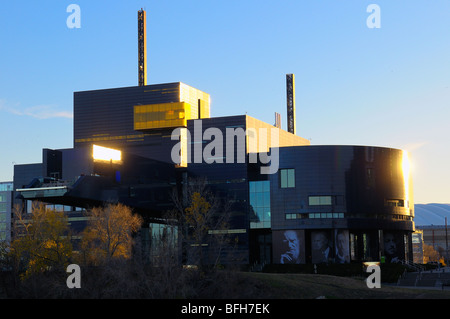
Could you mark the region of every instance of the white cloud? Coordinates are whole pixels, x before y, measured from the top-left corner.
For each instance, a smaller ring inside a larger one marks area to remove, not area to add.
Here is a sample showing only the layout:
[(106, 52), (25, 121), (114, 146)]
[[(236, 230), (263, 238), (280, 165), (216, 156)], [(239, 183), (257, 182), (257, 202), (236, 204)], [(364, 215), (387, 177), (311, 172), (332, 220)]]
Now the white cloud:
[(73, 117), (73, 112), (62, 111), (58, 110), (55, 105), (39, 105), (20, 109), (18, 104), (14, 107), (8, 106), (4, 100), (0, 100), (0, 111), (4, 111), (14, 115), (23, 116), (30, 116), (34, 118), (40, 119), (61, 118), (65, 118), (72, 119)]

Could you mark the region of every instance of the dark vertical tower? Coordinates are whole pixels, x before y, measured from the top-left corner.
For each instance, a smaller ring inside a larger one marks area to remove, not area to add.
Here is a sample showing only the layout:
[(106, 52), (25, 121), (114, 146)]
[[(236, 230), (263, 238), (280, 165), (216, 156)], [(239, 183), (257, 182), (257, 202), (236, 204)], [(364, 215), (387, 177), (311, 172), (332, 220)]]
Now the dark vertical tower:
[(287, 131), (293, 134), (296, 134), (295, 108), (295, 79), (294, 74), (287, 74), (286, 77), (287, 100)]
[(138, 74), (139, 80), (139, 86), (147, 85), (147, 58), (146, 23), (146, 13), (142, 8), (138, 13), (138, 62), (139, 76)]

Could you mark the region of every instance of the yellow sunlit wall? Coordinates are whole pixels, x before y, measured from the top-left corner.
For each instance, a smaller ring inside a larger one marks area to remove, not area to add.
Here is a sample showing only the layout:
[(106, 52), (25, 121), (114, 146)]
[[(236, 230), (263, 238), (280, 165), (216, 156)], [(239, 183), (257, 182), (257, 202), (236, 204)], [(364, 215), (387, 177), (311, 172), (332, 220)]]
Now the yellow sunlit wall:
[(169, 103), (146, 105), (140, 105), (134, 106), (134, 130), (143, 130), (159, 128), (186, 127), (187, 125), (187, 120), (192, 118), (192, 113), (197, 113), (191, 105), (185, 102), (177, 102), (173, 103)]
[[(205, 118), (210, 118), (210, 95), (206, 93), (180, 82), (179, 93), (180, 94), (179, 99), (192, 105), (192, 119)], [(200, 114), (197, 113), (200, 105)]]
[[(302, 137), (298, 136), (269, 124), (249, 116), (246, 116), (246, 125), (248, 133), (247, 136), (247, 152), (250, 153), (264, 152), (268, 152), (270, 147), (278, 147), (310, 145), (310, 141)], [(277, 130), (278, 134), (278, 145), (272, 145), (272, 130)]]

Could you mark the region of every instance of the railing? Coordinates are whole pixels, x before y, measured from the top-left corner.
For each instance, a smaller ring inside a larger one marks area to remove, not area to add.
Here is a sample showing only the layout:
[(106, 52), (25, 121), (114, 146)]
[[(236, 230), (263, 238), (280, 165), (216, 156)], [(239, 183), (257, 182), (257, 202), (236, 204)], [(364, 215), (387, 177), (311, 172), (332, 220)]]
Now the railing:
[(73, 179), (72, 181), (60, 180), (53, 180), (55, 181), (45, 182), (47, 183), (42, 183), (41, 187), (51, 187), (66, 186), (70, 186), (74, 183)]
[(424, 270), (424, 267), (418, 264), (412, 262), (408, 260), (400, 260), (399, 263), (400, 263), (415, 271), (420, 272)]

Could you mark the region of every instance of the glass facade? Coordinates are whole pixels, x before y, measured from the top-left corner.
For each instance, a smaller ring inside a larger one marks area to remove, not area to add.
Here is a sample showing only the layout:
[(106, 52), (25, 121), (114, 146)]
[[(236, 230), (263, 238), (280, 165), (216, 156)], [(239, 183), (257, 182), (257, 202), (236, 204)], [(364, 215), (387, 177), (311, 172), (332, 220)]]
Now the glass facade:
[(251, 228), (271, 228), (271, 222), (270, 189), (270, 181), (250, 181), (249, 184), (249, 192), (251, 211), (252, 217), (250, 225)]
[(12, 191), (13, 189), (13, 183), (11, 182), (7, 182), (5, 183), (0, 183), (0, 192)]
[(6, 182), (4, 183), (0, 183), (0, 240), (4, 241), (5, 240), (9, 240), (10, 236), (9, 231), (10, 233), (11, 213), (12, 213), (11, 206), (12, 208), (11, 202), (11, 198), (13, 187), (13, 182)]

